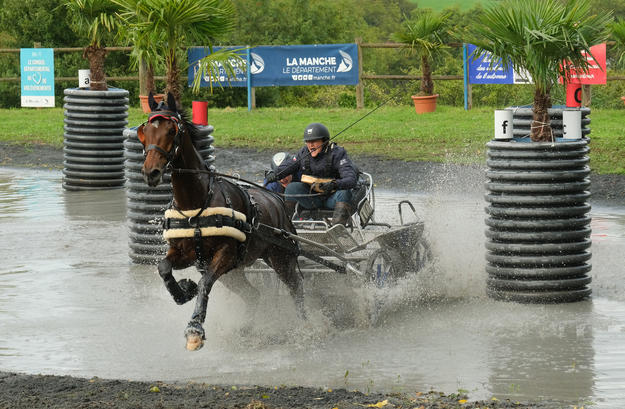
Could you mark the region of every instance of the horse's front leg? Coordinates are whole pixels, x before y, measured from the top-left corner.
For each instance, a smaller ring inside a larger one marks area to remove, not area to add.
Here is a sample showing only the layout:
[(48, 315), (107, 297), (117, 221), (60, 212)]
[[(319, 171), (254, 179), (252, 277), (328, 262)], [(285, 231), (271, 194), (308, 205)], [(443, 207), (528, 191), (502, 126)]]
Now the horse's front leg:
[[(236, 246), (233, 252), (233, 246), (223, 245), (216, 249), (207, 262), (198, 263), (198, 268), (201, 272), (202, 276), (198, 283), (198, 295), (193, 313), (190, 321), (185, 331), (185, 336), (187, 340), (187, 349), (192, 351), (200, 349), (206, 336), (202, 326), (205, 320), (209, 294), (215, 282), (224, 274), (236, 266)], [(215, 244), (210, 242), (204, 246), (205, 254), (210, 254), (209, 248), (214, 249)]]
[(167, 289), (174, 299), (177, 304), (181, 305), (191, 300), (197, 293), (197, 285), (191, 280), (184, 279), (177, 282), (173, 275), (173, 270), (174, 264), (178, 266), (188, 266), (189, 262), (188, 259), (186, 262), (179, 257), (180, 253), (176, 248), (170, 248), (167, 255), (158, 265), (158, 271)]
[(217, 278), (212, 269), (207, 266), (200, 267), (202, 276), (201, 277), (198, 284), (199, 288), (198, 295), (193, 313), (190, 321), (185, 331), (186, 343), (186, 348), (191, 351), (198, 350), (202, 348), (205, 337), (205, 333), (202, 326), (205, 320), (209, 293)]

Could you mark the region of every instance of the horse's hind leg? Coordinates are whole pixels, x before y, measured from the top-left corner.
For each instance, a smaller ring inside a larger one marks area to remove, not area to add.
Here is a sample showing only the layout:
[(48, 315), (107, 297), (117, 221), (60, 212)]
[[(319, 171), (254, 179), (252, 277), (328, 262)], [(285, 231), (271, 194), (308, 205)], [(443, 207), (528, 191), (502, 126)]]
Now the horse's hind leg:
[(303, 281), (301, 275), (296, 271), (297, 257), (293, 255), (290, 255), (286, 257), (282, 254), (277, 255), (273, 255), (269, 257), (270, 264), (274, 269), (281, 280), (286, 284), (295, 303), (298, 318), (305, 320), (307, 317), (304, 305), (304, 294)]

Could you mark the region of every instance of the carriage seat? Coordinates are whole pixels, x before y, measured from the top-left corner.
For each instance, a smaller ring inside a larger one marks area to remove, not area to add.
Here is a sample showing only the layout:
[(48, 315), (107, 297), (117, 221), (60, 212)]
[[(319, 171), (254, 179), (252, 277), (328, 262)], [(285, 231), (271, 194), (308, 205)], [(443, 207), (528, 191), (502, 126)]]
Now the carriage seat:
[[(322, 220), (331, 219), (335, 209), (324, 208), (306, 209), (297, 204), (293, 220)], [(352, 217), (361, 210), (363, 203), (371, 184), (371, 180), (360, 176), (357, 186), (352, 191), (352, 198), (351, 203), (352, 210), (351, 215)]]

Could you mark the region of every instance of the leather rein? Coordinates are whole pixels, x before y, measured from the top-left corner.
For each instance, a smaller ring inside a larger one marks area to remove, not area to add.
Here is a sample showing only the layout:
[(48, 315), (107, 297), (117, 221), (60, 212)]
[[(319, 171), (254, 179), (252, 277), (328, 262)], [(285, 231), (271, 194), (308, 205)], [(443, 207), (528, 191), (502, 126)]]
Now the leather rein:
[[(207, 169), (186, 169), (174, 168), (170, 162), (175, 158), (179, 147), (181, 139), (181, 135), (184, 129), (183, 123), (179, 114), (172, 111), (157, 111), (149, 114), (147, 123), (151, 123), (153, 120), (160, 119), (169, 120), (173, 122), (176, 127), (176, 133), (174, 137), (174, 142), (170, 150), (166, 151), (158, 145), (151, 144), (144, 148), (144, 157), (146, 157), (149, 151), (154, 150), (161, 154), (167, 161), (165, 168), (170, 169), (172, 173), (185, 174), (200, 174), (202, 173), (225, 178), (240, 182), (246, 183), (253, 186), (273, 193), (281, 197), (285, 197), (284, 193), (279, 193), (268, 190), (266, 187), (240, 177), (221, 173)], [(288, 195), (291, 197), (310, 197), (324, 195), (321, 193), (307, 194)]]

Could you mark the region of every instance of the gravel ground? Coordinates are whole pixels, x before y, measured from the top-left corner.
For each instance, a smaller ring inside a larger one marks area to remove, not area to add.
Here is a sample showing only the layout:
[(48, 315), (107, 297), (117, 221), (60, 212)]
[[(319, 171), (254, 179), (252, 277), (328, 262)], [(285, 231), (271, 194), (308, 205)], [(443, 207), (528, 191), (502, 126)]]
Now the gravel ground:
[[(191, 383), (167, 384), (160, 382), (136, 382), (124, 380), (86, 379), (63, 376), (33, 375), (0, 372), (0, 409), (17, 408), (240, 408), (248, 409), (299, 408), (323, 408), (358, 409), (369, 407), (398, 408), (569, 408), (574, 406), (563, 402), (513, 402), (501, 400), (483, 401), (471, 401), (468, 396), (454, 394), (450, 395), (434, 392), (418, 392), (399, 394), (364, 394), (358, 391), (330, 390), (292, 386), (268, 387), (250, 386), (214, 385)], [(402, 190), (473, 192), (483, 192), (485, 167), (464, 166), (424, 162), (404, 162), (384, 160), (372, 157), (354, 157), (355, 161), (361, 169), (373, 174), (378, 187)], [(0, 142), (0, 166), (62, 169), (63, 151), (45, 146), (25, 147)], [(225, 173), (241, 172), (243, 178), (260, 179), (273, 153), (239, 149), (217, 149), (216, 164), (218, 171)], [(592, 174), (593, 201), (622, 202), (625, 197), (625, 175), (598, 175)]]
[(460, 394), (447, 395), (436, 392), (401, 394), (365, 394), (355, 391), (294, 387), (229, 386), (192, 383), (167, 384), (160, 382), (136, 382), (121, 380), (108, 380), (97, 378), (86, 379), (63, 376), (37, 375), (28, 375), (0, 372), (0, 408), (73, 408), (77, 409), (96, 408), (156, 408), (267, 409), (290, 408), (325, 409), (400, 408), (431, 409), (462, 408), (553, 408), (573, 407), (559, 403), (542, 401), (537, 403), (513, 402), (505, 400), (469, 401), (467, 396)]

